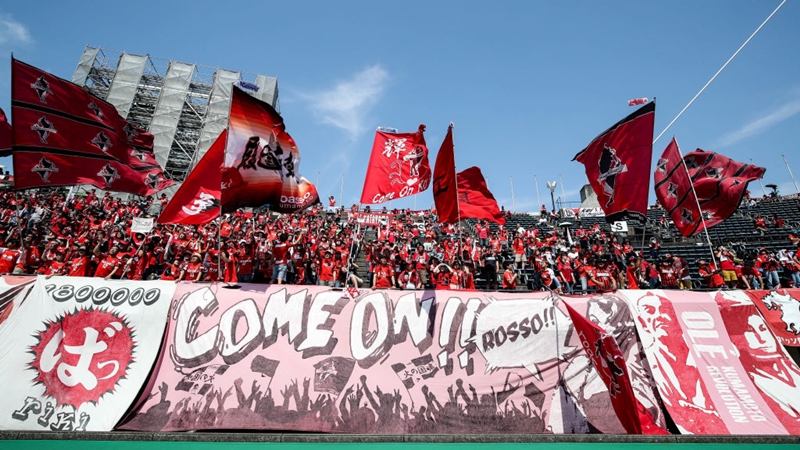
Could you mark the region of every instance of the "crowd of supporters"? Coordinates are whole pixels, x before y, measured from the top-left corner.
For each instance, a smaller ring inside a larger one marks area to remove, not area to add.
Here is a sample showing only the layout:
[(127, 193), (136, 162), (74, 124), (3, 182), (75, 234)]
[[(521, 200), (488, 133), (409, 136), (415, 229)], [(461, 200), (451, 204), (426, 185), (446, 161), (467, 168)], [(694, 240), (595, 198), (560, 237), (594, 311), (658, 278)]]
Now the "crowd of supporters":
[[(93, 190), (77, 197), (55, 189), (14, 194), (11, 190), (0, 193), (0, 274), (31, 274), (99, 277), (110, 279), (243, 282), (406, 289), (437, 289), (548, 290), (567, 293), (645, 288), (684, 289), (723, 287), (749, 289), (800, 286), (800, 254), (796, 251), (800, 238), (791, 233), (785, 249), (777, 252), (717, 247), (713, 259), (690, 261), (664, 251), (654, 237), (646, 249), (636, 249), (630, 241), (602, 229), (599, 225), (579, 227), (568, 237), (556, 227), (498, 227), (481, 220), (471, 225), (440, 225), (432, 211), (396, 211), (383, 215), (382, 223), (358, 224), (359, 208), (326, 210), (318, 206), (296, 214), (280, 215), (262, 211), (238, 211), (206, 225), (155, 225), (151, 232), (143, 234), (130, 232), (134, 217), (156, 217), (168, 200), (165, 196), (123, 201), (109, 194), (99, 195)], [(755, 229), (785, 226), (777, 217), (755, 221)], [(690, 273), (690, 262), (698, 269)]]

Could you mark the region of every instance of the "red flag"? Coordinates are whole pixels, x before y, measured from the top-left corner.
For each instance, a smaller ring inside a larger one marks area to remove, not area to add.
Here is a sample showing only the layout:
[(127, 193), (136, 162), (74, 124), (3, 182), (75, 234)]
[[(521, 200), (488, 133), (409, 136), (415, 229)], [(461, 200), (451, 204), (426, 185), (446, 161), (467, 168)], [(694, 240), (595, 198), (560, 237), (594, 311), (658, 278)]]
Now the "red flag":
[(566, 307), (585, 352), (608, 389), (612, 405), (617, 416), (623, 426), (629, 434), (670, 434), (657, 425), (648, 411), (634, 396), (629, 375), (624, 357), (614, 337), (608, 334), (600, 327), (575, 310), (567, 302), (562, 302)]
[(628, 101), (628, 106), (635, 106), (645, 104), (649, 102), (649, 98), (636, 98)]
[(196, 225), (208, 223), (220, 215), (221, 193), (222, 176), (220, 170), (223, 163), (227, 136), (227, 129), (222, 132), (188, 176), (159, 216), (157, 222), (165, 224), (192, 224)]
[(456, 223), (459, 219), (458, 190), (456, 178), (454, 150), (453, 136), (452, 135), (453, 124), (451, 123), (437, 155), (433, 176), (433, 193), (435, 205), (438, 217), (441, 223)]
[(117, 160), (101, 159), (81, 156), (65, 152), (57, 152), (15, 151), (13, 155), (15, 176), (15, 188), (19, 190), (40, 187), (63, 186), (82, 184), (89, 184), (104, 190), (130, 193), (145, 196), (151, 195), (175, 183), (166, 179), (160, 169), (144, 170), (135, 170)]
[(81, 87), (17, 60), (12, 60), (12, 112), (17, 126), (13, 128), (15, 185), (17, 189), (82, 184), (89, 184), (107, 190), (150, 195), (175, 183), (165, 177), (152, 152), (153, 136), (123, 119), (113, 106), (85, 91)]
[(374, 141), (361, 198), (361, 204), (377, 204), (416, 194), (426, 190), (430, 184), (431, 172), (428, 160), (428, 151), (424, 137), (425, 125), (420, 125), (418, 131), (414, 133), (393, 133), (377, 131)]
[(684, 165), (677, 141), (673, 138), (658, 161), (654, 175), (655, 191), (659, 202), (669, 214), (674, 223), (683, 236), (692, 236), (702, 229), (701, 215), (688, 173)]
[(294, 140), (285, 130), (285, 125), (281, 116), (271, 105), (253, 97), (234, 85), (230, 115), (227, 142), (222, 170), (222, 203), (224, 211), (231, 211), (241, 207), (260, 207), (268, 204), (270, 210), (284, 213), (297, 212), (319, 202), (316, 186), (299, 175), (300, 152)]
[(704, 151), (699, 149), (684, 156), (702, 211), (707, 227), (713, 226), (725, 220), (733, 214), (739, 205), (749, 182), (762, 178), (766, 169), (758, 166), (738, 162), (718, 153)]
[(646, 217), (649, 189), (655, 109), (655, 102), (650, 102), (614, 125), (594, 139), (587, 147), (572, 158), (584, 164), (587, 177), (609, 222), (633, 218), (644, 222)]
[(10, 156), (12, 148), (13, 142), (12, 128), (7, 119), (5, 112), (0, 108), (0, 157)]
[(458, 186), (458, 206), (461, 219), (467, 218), (484, 219), (492, 221), (499, 224), (505, 224), (505, 219), (494, 197), (487, 187), (486, 183), (481, 171), (478, 167), (471, 167), (457, 174)]

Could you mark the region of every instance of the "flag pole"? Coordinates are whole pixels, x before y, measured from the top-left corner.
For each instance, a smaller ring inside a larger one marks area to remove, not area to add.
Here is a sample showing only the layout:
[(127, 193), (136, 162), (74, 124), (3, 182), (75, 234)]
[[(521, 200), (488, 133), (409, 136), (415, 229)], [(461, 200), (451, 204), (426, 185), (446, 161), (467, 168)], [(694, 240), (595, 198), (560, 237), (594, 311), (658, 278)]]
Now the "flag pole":
[(800, 192), (800, 187), (799, 189), (796, 181), (790, 168), (787, 160), (785, 156), (785, 154), (782, 154), (783, 159), (791, 177), (795, 188), (797, 192), (795, 193)]
[(748, 38), (724, 64), (688, 103), (656, 138), (653, 142), (654, 143), (660, 139), (660, 138), (678, 119), (693, 103), (716, 78), (742, 50), (756, 35), (763, 27), (784, 4), (787, 0), (783, 0), (775, 9)]
[(680, 147), (677, 142), (677, 140), (675, 140), (678, 153), (682, 164), (687, 174), (693, 195), (700, 214), (700, 217), (704, 232), (714, 266), (718, 269), (712, 243), (711, 242), (703, 212), (693, 184), (691, 175), (682, 154)]
[(562, 176), (559, 172), (558, 177), (559, 175), (559, 181), (561, 185), (562, 196), (561, 200), (562, 206), (562, 210), (564, 207), (564, 205), (566, 201), (563, 179), (562, 180)]
[(538, 179), (536, 174), (534, 174), (534, 178), (536, 190), (537, 198), (537, 208), (541, 203), (539, 190), (538, 185)]
[[(453, 150), (454, 170), (456, 186), (456, 206), (458, 221), (457, 225), (458, 227), (458, 232), (459, 236), (458, 245), (459, 252), (458, 256), (459, 260), (463, 257), (463, 253), (461, 247), (462, 238), (461, 223), (460, 209), (458, 192), (457, 183), (458, 185), (457, 176), (457, 167), (455, 155), (455, 150), (454, 137), (453, 139)], [(450, 132), (452, 137), (452, 129), (454, 128), (454, 124), (451, 120), (450, 125)]]
[[(763, 196), (766, 197), (767, 195), (762, 181), (760, 177), (759, 180), (758, 180), (761, 187)], [(753, 158), (750, 158), (751, 163), (754, 164), (754, 162)]]
[(516, 206), (514, 190), (513, 183), (513, 177), (511, 176), (509, 176), (510, 180), (510, 184), (512, 201), (512, 205), (514, 213), (516, 213)]
[(340, 195), (339, 199), (340, 205), (343, 205), (343, 191), (344, 185), (345, 175), (346, 174), (342, 173), (342, 177), (340, 191)]

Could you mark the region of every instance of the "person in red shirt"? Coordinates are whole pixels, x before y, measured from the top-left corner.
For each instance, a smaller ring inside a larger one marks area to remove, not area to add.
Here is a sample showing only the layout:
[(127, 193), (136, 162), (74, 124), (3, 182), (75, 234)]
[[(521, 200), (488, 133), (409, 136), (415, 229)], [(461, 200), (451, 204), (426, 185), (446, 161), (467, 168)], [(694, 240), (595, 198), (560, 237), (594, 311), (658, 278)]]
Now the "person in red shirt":
[(335, 273), (334, 275), (335, 265), (332, 256), (331, 250), (326, 250), (323, 257), (319, 260), (318, 267), (318, 285), (332, 287), (334, 287)]
[(289, 234), (285, 233), (281, 233), (277, 243), (272, 247), (273, 264), (272, 282), (280, 285), (286, 282), (286, 276), (289, 254), (290, 249), (300, 241), (303, 235), (299, 234), (292, 243), (288, 243)]
[(0, 256), (0, 274), (10, 274), (14, 269), (15, 265), (16, 265), (21, 253), (18, 249), (19, 243), (18, 245), (15, 241), (11, 241), (7, 244), (8, 248), (4, 250)]
[[(94, 277), (103, 278), (107, 280), (112, 278), (120, 269), (120, 262), (117, 256), (119, 252), (118, 247), (112, 247), (109, 251), (108, 255), (99, 259), (94, 275)], [(99, 250), (96, 246), (95, 253), (99, 258)]]
[(227, 250), (222, 250), (219, 255), (219, 256), (224, 268), (223, 277), (223, 282), (227, 283), (234, 284), (238, 283), (238, 278), (236, 268), (236, 257), (233, 252), (229, 253)]
[(421, 289), (421, 280), (418, 272), (416, 269), (414, 264), (403, 264), (403, 269), (400, 273), (397, 279), (398, 287), (401, 289)]
[(184, 270), (182, 276), (183, 274), (185, 280), (195, 282), (200, 281), (205, 272), (205, 268), (202, 264), (201, 259), (201, 255), (197, 253), (192, 254), (192, 255), (189, 263)]
[(658, 269), (661, 287), (663, 289), (678, 289), (678, 279), (674, 270), (669, 260), (665, 258), (661, 260)]
[(590, 282), (595, 286), (597, 290), (603, 291), (616, 290), (617, 288), (617, 284), (609, 265), (609, 261), (607, 255), (598, 258), (596, 262), (596, 269), (593, 275), (590, 279)]
[(45, 275), (49, 278), (55, 275), (62, 275), (66, 274), (67, 270), (66, 264), (64, 261), (64, 253), (60, 251), (54, 251), (54, 258), (48, 264), (44, 271), (44, 275)]
[(172, 264), (167, 264), (160, 278), (162, 280), (169, 281), (174, 280), (178, 281), (183, 278), (183, 271), (180, 267), (180, 260), (175, 259)]
[(387, 259), (385, 255), (381, 255), (378, 264), (373, 267), (373, 274), (372, 287), (373, 289), (382, 288), (390, 288), (395, 285), (394, 269), (387, 263)]
[(78, 249), (77, 254), (71, 258), (68, 264), (68, 276), (84, 277), (88, 275), (89, 271), (90, 258), (87, 255), (87, 248), (81, 245)]
[(698, 260), (699, 268), (698, 270), (699, 274), (704, 280), (709, 288), (718, 288), (723, 287), (725, 283), (719, 271), (714, 264), (710, 264), (704, 259)]
[(514, 260), (516, 264), (518, 269), (523, 270), (525, 269), (525, 264), (527, 261), (525, 246), (525, 242), (523, 236), (521, 232), (517, 232), (512, 244), (514, 253)]
[(507, 263), (505, 266), (505, 270), (502, 278), (502, 289), (507, 290), (512, 290), (516, 289), (518, 280), (518, 274), (513, 272), (511, 263)]

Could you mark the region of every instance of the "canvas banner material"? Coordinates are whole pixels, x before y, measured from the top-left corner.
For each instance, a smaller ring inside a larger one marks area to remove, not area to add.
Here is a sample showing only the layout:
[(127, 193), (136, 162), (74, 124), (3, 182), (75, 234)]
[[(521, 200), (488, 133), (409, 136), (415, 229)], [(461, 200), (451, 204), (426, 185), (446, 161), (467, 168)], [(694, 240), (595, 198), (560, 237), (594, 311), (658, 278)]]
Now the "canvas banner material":
[(783, 345), (790, 346), (800, 346), (800, 289), (781, 289), (775, 290), (745, 291), (756, 306), (771, 329)]
[[(608, 391), (586, 355), (568, 317), (545, 292), (520, 294), (428, 291), (358, 291), (352, 300), (342, 292), (321, 287), (244, 285), (237, 290), (183, 283), (177, 287), (165, 343), (151, 388), (142, 392), (143, 405), (119, 429), (153, 431), (248, 429), (365, 433), (625, 433), (613, 410)], [(614, 335), (626, 360), (634, 393), (662, 427), (664, 419), (638, 342), (626, 301), (615, 294), (569, 299), (570, 305)]]
[(777, 345), (777, 341), (746, 294), (740, 291), (701, 292), (628, 290), (620, 292), (628, 299), (636, 317), (636, 326), (665, 407), (682, 433), (698, 434), (800, 434), (798, 418), (800, 391), (800, 370)]
[(0, 429), (11, 430), (62, 431), (110, 431), (133, 403), (146, 380), (156, 359), (165, 328), (168, 311), (175, 287), (174, 282), (109, 281), (93, 278), (71, 277), (39, 277), (25, 301), (16, 307), (9, 320), (0, 325), (0, 399)]

